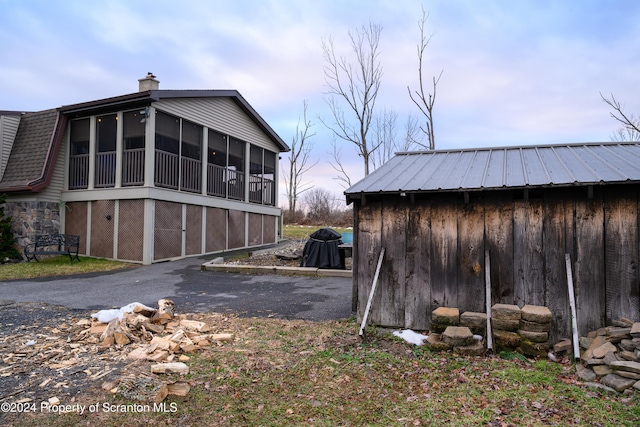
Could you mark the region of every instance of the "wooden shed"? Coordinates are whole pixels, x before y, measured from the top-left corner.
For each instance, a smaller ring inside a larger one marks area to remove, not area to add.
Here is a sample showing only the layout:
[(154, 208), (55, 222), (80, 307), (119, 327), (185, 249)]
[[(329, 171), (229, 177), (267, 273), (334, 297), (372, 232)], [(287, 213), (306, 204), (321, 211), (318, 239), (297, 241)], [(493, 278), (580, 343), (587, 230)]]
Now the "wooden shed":
[(576, 298), (578, 330), (582, 334), (624, 317), (636, 321), (640, 320), (639, 233), (640, 143), (598, 143), (584, 144), (533, 146), (398, 153), (395, 157), (346, 191), (347, 203), (354, 203), (353, 304), (359, 318), (363, 317), (381, 248), (386, 250), (369, 319), (380, 326), (429, 330), (432, 311), (441, 306), (456, 307), (463, 311), (484, 312), (486, 307), (485, 252), (490, 256), (491, 303), (546, 305), (553, 313), (551, 340), (571, 336), (571, 318), (565, 254), (570, 256)]

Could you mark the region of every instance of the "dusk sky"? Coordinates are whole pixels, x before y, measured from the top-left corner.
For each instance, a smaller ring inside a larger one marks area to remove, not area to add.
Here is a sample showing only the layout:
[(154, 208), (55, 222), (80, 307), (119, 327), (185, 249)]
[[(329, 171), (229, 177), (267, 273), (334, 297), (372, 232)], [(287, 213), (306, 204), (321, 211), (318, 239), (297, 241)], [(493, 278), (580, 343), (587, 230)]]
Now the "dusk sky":
[[(332, 36), (338, 53), (350, 54), (348, 33), (370, 23), (383, 25), (379, 59), (384, 72), (377, 107), (395, 111), (401, 129), (407, 117), (420, 114), (408, 96), (407, 87), (418, 88), (416, 44), (420, 41), (418, 22), (424, 8), (429, 14), (426, 31), (434, 34), (425, 54), (425, 75), (428, 79), (444, 70), (439, 84), (434, 112), (437, 149), (608, 141), (618, 126), (599, 94), (614, 94), (629, 114), (640, 115), (640, 0), (543, 0), (321, 1), (294, 0), (222, 1), (100, 1), (0, 0), (0, 40), (4, 49), (0, 66), (0, 110), (35, 111), (135, 92), (140, 78), (153, 71), (163, 89), (237, 89), (284, 140), (290, 145), (305, 99), (308, 103), (308, 117), (313, 123), (313, 158), (320, 161), (304, 179), (343, 197), (333, 169), (329, 166), (330, 134), (319, 120), (332, 121), (327, 105), (322, 40)], [(342, 149), (354, 182), (363, 176), (362, 164), (351, 145)]]

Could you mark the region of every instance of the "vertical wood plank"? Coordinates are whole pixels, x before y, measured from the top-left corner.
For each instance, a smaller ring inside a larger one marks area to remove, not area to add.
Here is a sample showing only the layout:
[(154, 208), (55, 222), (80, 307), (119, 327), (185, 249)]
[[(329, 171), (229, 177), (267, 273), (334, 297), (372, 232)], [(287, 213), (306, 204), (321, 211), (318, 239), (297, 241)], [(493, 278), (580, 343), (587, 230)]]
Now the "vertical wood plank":
[(514, 253), (514, 297), (512, 303), (521, 307), (526, 304), (539, 305), (544, 305), (542, 248), (542, 199), (514, 200), (513, 229)]
[(405, 327), (416, 330), (428, 330), (430, 326), (431, 313), (428, 309), (431, 298), (430, 281), (430, 261), (431, 257), (430, 250), (431, 231), (430, 204), (426, 199), (408, 207), (406, 241), (405, 288)]
[(432, 222), (431, 237), (431, 297), (430, 312), (438, 307), (457, 307), (458, 303), (457, 274), (457, 204), (455, 199), (451, 197), (443, 197), (432, 200), (432, 209), (431, 216)]
[(484, 256), (484, 206), (481, 200), (471, 200), (470, 203), (458, 209), (458, 276), (458, 307), (461, 313), (465, 311), (485, 312)]
[(387, 197), (382, 203), (382, 241), (385, 248), (385, 255), (380, 273), (378, 295), (378, 307), (380, 311), (379, 324), (386, 327), (404, 327), (405, 319), (405, 264), (406, 221), (407, 205), (406, 199)]
[(640, 301), (638, 291), (638, 218), (637, 195), (635, 190), (626, 187), (608, 190), (605, 196), (605, 252), (606, 274), (606, 320), (607, 324), (622, 317), (638, 320), (638, 309)]
[[(559, 339), (571, 336), (571, 317), (567, 285), (565, 255), (572, 252), (566, 241), (567, 232), (564, 227), (568, 224), (573, 227), (572, 219), (573, 215), (572, 208), (573, 204), (569, 192), (546, 192), (544, 200), (543, 242), (544, 278), (544, 304), (553, 313), (553, 320), (550, 341), (555, 344)], [(571, 218), (569, 222), (565, 218), (566, 208), (565, 203), (571, 206), (570, 214)]]
[(576, 197), (575, 206), (575, 244), (576, 258), (574, 262), (573, 274), (576, 288), (576, 301), (579, 333), (583, 335), (605, 325), (605, 280), (604, 247), (604, 218), (602, 189), (594, 189), (594, 197), (590, 200), (585, 197)]
[(359, 259), (358, 255), (359, 243), (360, 211), (360, 207), (361, 203), (358, 199), (353, 202), (353, 231), (352, 254), (352, 312), (357, 313), (358, 307), (359, 274)]
[(512, 304), (514, 291), (513, 286), (513, 211), (511, 198), (510, 194), (492, 194), (486, 196), (485, 203), (485, 248), (489, 249), (491, 260), (491, 272), (492, 304), (501, 303), (507, 303)]
[[(372, 284), (373, 277), (375, 273), (376, 264), (381, 245), (381, 227), (382, 223), (381, 210), (381, 202), (368, 201), (366, 205), (359, 208), (359, 222), (358, 237), (357, 258), (353, 261), (358, 263), (358, 271), (357, 275), (358, 287), (358, 304), (357, 313), (359, 322), (362, 320), (368, 297)], [(379, 315), (379, 311), (374, 310), (379, 303), (379, 301), (374, 300), (372, 310), (370, 315), (371, 322), (375, 323), (379, 321), (379, 317), (374, 316)]]

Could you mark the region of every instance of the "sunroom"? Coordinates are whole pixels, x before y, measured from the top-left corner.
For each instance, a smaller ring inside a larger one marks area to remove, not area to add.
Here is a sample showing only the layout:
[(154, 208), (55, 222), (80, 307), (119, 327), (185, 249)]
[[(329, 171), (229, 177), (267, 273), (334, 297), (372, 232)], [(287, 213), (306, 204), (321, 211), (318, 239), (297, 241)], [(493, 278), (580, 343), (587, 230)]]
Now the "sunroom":
[[(151, 107), (96, 115), (69, 120), (69, 147), (68, 190), (79, 190), (145, 186), (150, 186), (272, 206), (276, 205), (276, 152), (247, 142), (235, 137)], [(150, 127), (153, 145), (148, 145), (147, 130)], [(151, 174), (146, 173), (147, 168), (151, 170)], [(152, 125), (147, 127), (148, 120)]]

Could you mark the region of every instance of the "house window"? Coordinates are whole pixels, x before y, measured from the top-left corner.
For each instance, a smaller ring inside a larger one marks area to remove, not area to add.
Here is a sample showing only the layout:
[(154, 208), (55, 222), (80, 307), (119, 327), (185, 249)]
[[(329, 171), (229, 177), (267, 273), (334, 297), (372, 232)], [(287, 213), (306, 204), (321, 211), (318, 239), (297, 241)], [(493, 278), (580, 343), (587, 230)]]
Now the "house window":
[(183, 120), (182, 121), (181, 170), (181, 181), (180, 186), (181, 190), (199, 193), (201, 190), (202, 173), (201, 158), (203, 130), (202, 126)]
[(123, 112), (123, 157), (122, 180), (122, 186), (144, 185), (145, 136), (146, 120), (145, 114), (141, 114), (139, 110)]
[(69, 173), (69, 178), (68, 185), (69, 189), (85, 189), (88, 187), (89, 161), (90, 122), (88, 117), (84, 119), (70, 121), (70, 150)]
[(276, 159), (276, 153), (266, 150), (264, 152), (264, 169), (263, 176), (264, 194), (264, 198), (263, 202), (267, 205), (275, 205), (276, 186), (275, 185)]
[(250, 194), (249, 201), (269, 205), (275, 205), (275, 153), (263, 149), (252, 145), (250, 149)]
[(208, 131), (207, 172), (207, 194), (222, 197), (226, 197), (227, 193), (227, 139), (226, 135), (210, 130)]
[(255, 203), (262, 203), (263, 199), (262, 194), (263, 183), (262, 185), (263, 163), (263, 150), (262, 148), (251, 145), (250, 150), (250, 174), (249, 178), (250, 186), (249, 201)]
[(239, 200), (244, 200), (245, 191), (244, 190), (245, 174), (244, 172), (245, 168), (244, 164), (245, 160), (245, 142), (231, 137), (229, 138), (228, 161), (228, 197)]
[(157, 186), (175, 189), (178, 189), (179, 181), (179, 163), (180, 141), (180, 119), (165, 113), (159, 111), (156, 113), (155, 128), (155, 147), (156, 151), (155, 156), (155, 183)]
[(96, 148), (95, 171), (95, 187), (113, 187), (115, 184), (116, 160), (117, 114), (111, 114), (96, 117)]

